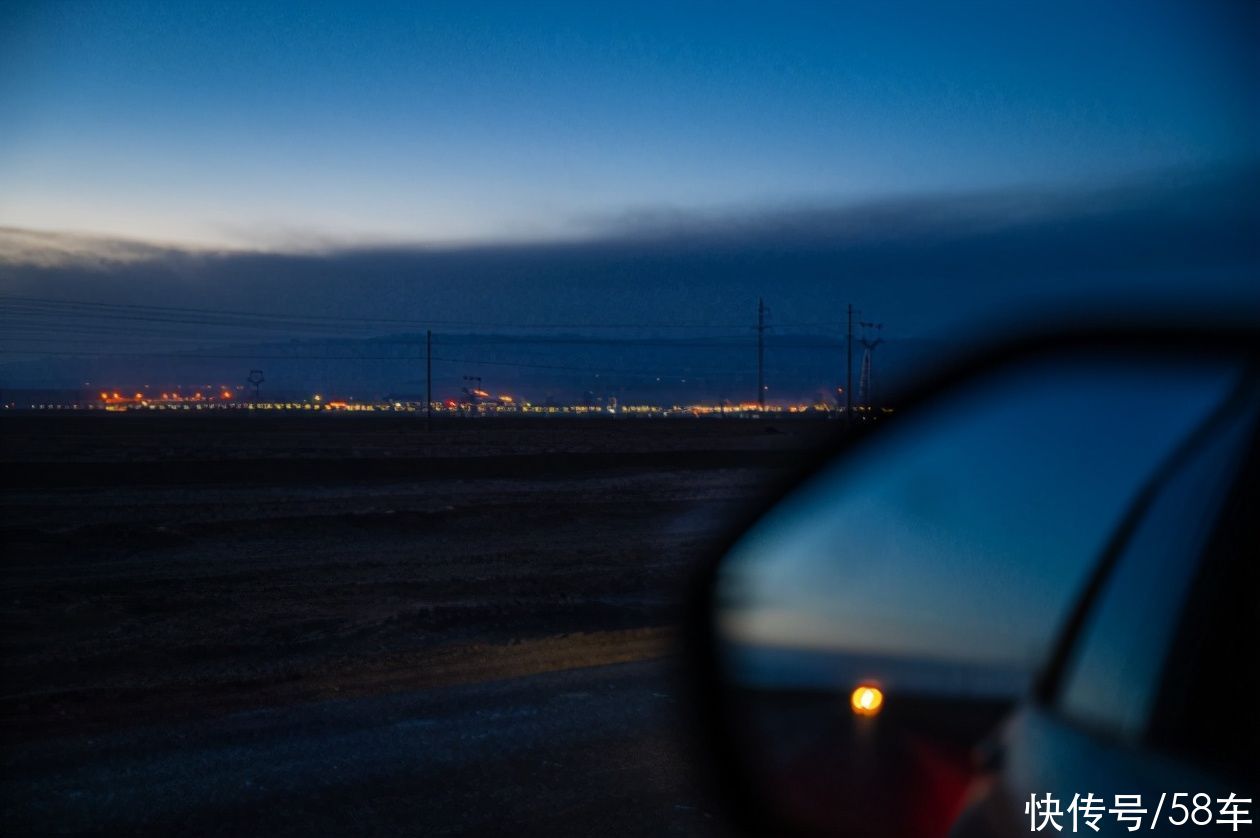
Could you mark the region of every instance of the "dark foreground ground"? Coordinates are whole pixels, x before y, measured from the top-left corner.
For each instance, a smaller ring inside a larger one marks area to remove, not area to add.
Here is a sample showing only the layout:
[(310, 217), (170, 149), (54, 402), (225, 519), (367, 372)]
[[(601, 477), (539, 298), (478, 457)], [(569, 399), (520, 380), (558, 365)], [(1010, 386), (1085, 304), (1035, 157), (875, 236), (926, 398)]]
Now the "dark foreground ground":
[(309, 833), (313, 828), (377, 832), (589, 834), (693, 834), (719, 831), (720, 815), (701, 795), (679, 708), (681, 662), (673, 645), (684, 589), (698, 562), (829, 425), (737, 420), (464, 420), (425, 431), (423, 419), (361, 416), (233, 417), (113, 415), (3, 418), (3, 572), (0, 716), (5, 746), (0, 788), (4, 832), (58, 829)]

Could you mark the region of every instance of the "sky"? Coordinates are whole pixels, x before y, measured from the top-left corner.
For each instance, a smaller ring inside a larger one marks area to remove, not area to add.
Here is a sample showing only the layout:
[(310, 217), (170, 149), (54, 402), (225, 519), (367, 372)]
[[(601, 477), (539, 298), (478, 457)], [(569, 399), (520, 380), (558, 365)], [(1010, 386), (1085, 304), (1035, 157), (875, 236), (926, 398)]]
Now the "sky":
[(1247, 165), (1257, 150), (1257, 10), (1250, 2), (859, 3), (829, 4), (216, 3), (124, 2), (6, 4), (0, 22), (0, 225), (201, 246), (288, 249), (350, 244), (532, 241), (597, 235), (641, 221), (691, 213), (750, 212), (1017, 187), (1074, 188), (1159, 172)]
[[(958, 343), (1029, 321), (1145, 308), (1260, 314), (1260, 5), (1249, 0), (804, 3), (202, 3), (85, 2), (0, 5), (0, 385), (58, 384), (141, 375), (134, 360), (76, 367), (71, 356), (187, 350), (231, 356), (306, 334), (284, 325), (291, 316), (342, 317), (345, 337), (380, 335), (365, 323), (401, 318), (407, 330), (544, 333), (547, 323), (650, 341), (662, 335), (750, 340), (758, 298), (766, 300), (773, 337), (839, 340), (847, 304), (886, 326), (885, 338)], [(186, 307), (211, 313), (177, 331), (79, 305)], [(662, 365), (630, 344), (578, 359), (583, 366), (633, 366), (651, 380)], [(216, 368), (164, 362), (171, 378), (239, 380), (237, 359)], [(330, 387), (371, 379), (373, 392), (405, 387), (412, 376), (358, 368)], [(256, 329), (207, 325), (222, 309), (276, 316)], [(791, 386), (797, 396), (832, 390), (841, 380), (812, 372)], [(721, 374), (749, 376), (749, 352), (731, 352)], [(293, 388), (325, 376), (322, 366), (293, 370)], [(796, 360), (773, 354), (770, 363), (796, 369)], [(714, 366), (701, 357), (669, 366)], [(454, 382), (477, 368), (448, 369)]]

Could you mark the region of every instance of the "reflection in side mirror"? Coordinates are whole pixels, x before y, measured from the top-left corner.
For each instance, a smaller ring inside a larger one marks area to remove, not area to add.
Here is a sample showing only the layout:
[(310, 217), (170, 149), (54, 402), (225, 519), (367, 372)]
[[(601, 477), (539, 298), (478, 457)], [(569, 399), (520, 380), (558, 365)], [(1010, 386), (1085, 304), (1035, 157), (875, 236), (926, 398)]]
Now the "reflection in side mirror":
[(964, 386), (897, 420), (795, 490), (745, 533), (717, 570), (712, 622), (730, 738), (737, 742), (745, 774), (784, 827), (807, 832), (926, 835), (947, 833), (973, 778), (975, 746), (989, 735), (1028, 690), (1064, 619), (1132, 501), (1160, 464), (1233, 390), (1240, 370), (1228, 364), (1064, 353), (1015, 365)]
[(878, 686), (871, 684), (862, 684), (855, 688), (850, 698), (850, 705), (856, 715), (863, 716), (873, 716), (879, 713), (883, 704), (883, 692)]

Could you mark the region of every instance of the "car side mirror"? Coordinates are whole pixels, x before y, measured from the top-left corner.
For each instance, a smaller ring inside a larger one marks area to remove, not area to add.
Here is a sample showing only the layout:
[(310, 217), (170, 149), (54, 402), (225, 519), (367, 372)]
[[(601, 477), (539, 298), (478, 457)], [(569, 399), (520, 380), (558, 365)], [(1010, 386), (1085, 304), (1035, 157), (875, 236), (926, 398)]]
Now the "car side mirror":
[(844, 433), (825, 457), (736, 537), (705, 578), (694, 614), (695, 664), (710, 753), (721, 774), (722, 791), (746, 826), (757, 832), (945, 835), (976, 776), (999, 766), (1003, 755), (994, 731), (1017, 703), (1032, 698), (1039, 674), (1100, 556), (1144, 486), (1179, 445), (1230, 399), (1249, 363), (1251, 339), (1135, 331), (1037, 337), (960, 365), (906, 396), (887, 419), (866, 430)]

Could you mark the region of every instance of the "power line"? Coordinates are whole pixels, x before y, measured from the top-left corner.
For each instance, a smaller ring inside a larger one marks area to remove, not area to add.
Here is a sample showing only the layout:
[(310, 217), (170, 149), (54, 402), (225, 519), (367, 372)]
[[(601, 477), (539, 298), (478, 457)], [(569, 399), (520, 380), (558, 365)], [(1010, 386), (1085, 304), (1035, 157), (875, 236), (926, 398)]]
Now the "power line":
[[(328, 360), (416, 362), (416, 357), (397, 355), (283, 355), (174, 352), (143, 355), (132, 353), (97, 354), (64, 352), (12, 351), (4, 354), (29, 355), (86, 360), (129, 360), (164, 357), (190, 361), (205, 360), (254, 360), (311, 361)], [(637, 375), (669, 380), (685, 377), (744, 376), (746, 372), (735, 370), (703, 370), (687, 369), (680, 373), (664, 373), (659, 370), (640, 370), (606, 367), (585, 367), (568, 365), (505, 361), (471, 358), (456, 358), (433, 355), (431, 360), (449, 363), (527, 368), (574, 372), (584, 372), (600, 375)]]
[[(644, 345), (670, 350), (702, 350), (747, 347), (747, 340), (721, 339), (669, 344), (661, 344), (660, 339), (597, 340), (556, 340), (526, 336), (475, 335), (461, 336), (446, 335), (448, 342), (465, 342), (461, 340), (452, 341), (452, 337), (471, 339), (466, 342), (486, 345), (565, 346), (611, 346)], [(158, 337), (137, 340), (108, 338), (77, 338), (17, 336), (0, 335), (0, 344), (78, 344), (118, 346), (123, 345), (158, 348), (161, 343), (173, 340), (189, 342), (204, 341), (202, 337), (193, 336), (164, 338)], [(844, 346), (840, 339), (777, 339), (771, 334), (765, 339), (779, 349), (832, 349)], [(405, 339), (383, 338), (343, 338), (332, 341), (308, 339), (299, 342), (305, 344), (334, 342), (379, 345), (420, 346), (425, 341), (422, 337)], [(280, 346), (273, 339), (270, 346)]]
[(110, 313), (127, 319), (148, 320), (154, 319), (158, 322), (189, 322), (185, 320), (156, 319), (158, 315), (236, 318), (245, 318), (245, 323), (252, 324), (260, 318), (303, 325), (359, 323), (409, 325), (420, 327), (437, 326), (465, 326), (499, 328), (549, 329), (566, 328), (601, 329), (684, 329), (743, 328), (743, 324), (732, 323), (679, 322), (600, 323), (582, 322), (528, 323), (520, 322), (364, 317), (275, 313), (239, 310), (109, 303), (0, 294), (0, 300), (50, 313), (77, 308), (86, 310), (81, 316), (87, 316), (87, 312)]
[[(172, 359), (176, 362), (231, 360), (309, 362), (326, 361), (415, 363), (423, 339), (430, 390), (433, 362), (618, 376), (640, 376), (666, 381), (720, 377), (747, 378), (747, 370), (681, 368), (666, 374), (657, 369), (632, 369), (547, 362), (547, 352), (513, 352), (514, 360), (440, 356), (432, 353), (432, 325), (472, 329), (504, 329), (527, 334), (472, 332), (444, 337), (448, 345), (523, 347), (574, 346), (649, 346), (655, 351), (698, 351), (746, 347), (749, 327), (757, 333), (757, 402), (764, 406), (766, 389), (767, 307), (759, 297), (757, 324), (652, 321), (608, 323), (572, 322), (532, 323), (293, 314), (124, 303), (109, 303), (0, 293), (0, 357), (9, 356), (9, 363), (29, 363), (31, 359), (125, 360)], [(783, 334), (782, 328), (831, 330), (837, 323), (777, 323), (770, 344), (777, 349), (835, 349), (845, 343), (811, 333)], [(536, 330), (693, 330), (699, 334), (664, 337), (629, 335), (530, 334)], [(385, 327), (424, 330), (415, 335), (379, 334)], [(94, 346), (103, 350), (136, 346), (132, 352), (69, 350), (73, 346)], [(381, 352), (394, 346), (399, 352)], [(853, 388), (846, 386), (846, 401)], [(405, 351), (414, 345), (416, 354)]]

